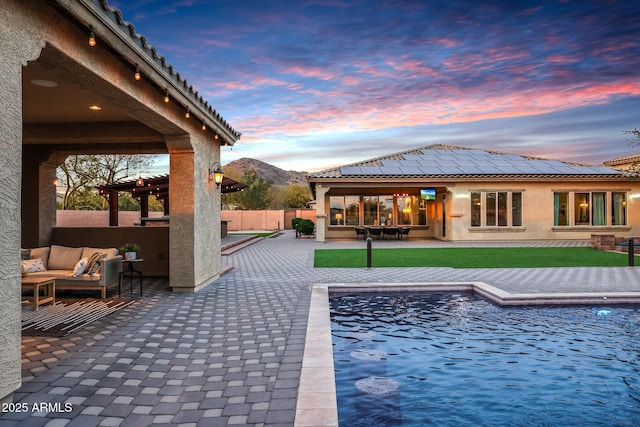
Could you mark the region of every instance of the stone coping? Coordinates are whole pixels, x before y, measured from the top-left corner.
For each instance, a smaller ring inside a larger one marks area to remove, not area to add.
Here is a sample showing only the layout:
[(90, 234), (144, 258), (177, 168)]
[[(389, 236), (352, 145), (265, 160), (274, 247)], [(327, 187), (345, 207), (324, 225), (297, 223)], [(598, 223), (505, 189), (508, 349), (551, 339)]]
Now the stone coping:
[(448, 283), (379, 283), (317, 284), (313, 286), (310, 305), (304, 353), (298, 393), (295, 421), (295, 427), (338, 427), (337, 397), (336, 392), (329, 310), (329, 293), (374, 292), (474, 292), (501, 306), (620, 304), (640, 304), (640, 292), (602, 292), (580, 293), (525, 293), (513, 294), (482, 282), (452, 282)]

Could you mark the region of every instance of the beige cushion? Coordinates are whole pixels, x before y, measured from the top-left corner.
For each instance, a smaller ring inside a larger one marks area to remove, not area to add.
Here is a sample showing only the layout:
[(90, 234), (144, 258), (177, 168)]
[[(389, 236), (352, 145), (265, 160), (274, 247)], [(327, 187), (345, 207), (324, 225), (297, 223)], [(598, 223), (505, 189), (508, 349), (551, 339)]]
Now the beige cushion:
[(30, 258), (35, 259), (35, 258), (39, 258), (43, 261), (42, 262), (45, 267), (48, 265), (48, 260), (50, 252), (50, 247), (38, 247), (40, 248), (35, 248), (31, 249), (30, 254)]
[(55, 245), (52, 245), (50, 250), (48, 263), (47, 266), (48, 269), (59, 269), (74, 270), (74, 267), (81, 258), (83, 248), (73, 248)]
[(104, 254), (109, 258), (116, 256), (118, 253), (117, 249), (113, 248), (96, 248), (84, 247), (82, 253), (81, 258), (90, 258), (94, 253), (98, 252)]

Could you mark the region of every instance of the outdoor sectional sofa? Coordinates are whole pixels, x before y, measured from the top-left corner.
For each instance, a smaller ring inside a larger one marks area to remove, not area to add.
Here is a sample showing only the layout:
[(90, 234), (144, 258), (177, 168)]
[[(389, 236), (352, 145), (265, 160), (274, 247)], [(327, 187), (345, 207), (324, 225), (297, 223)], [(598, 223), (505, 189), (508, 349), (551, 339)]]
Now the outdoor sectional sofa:
[[(77, 248), (56, 245), (36, 248), (27, 251), (23, 250), (23, 257), (26, 252), (29, 259), (41, 258), (45, 271), (28, 272), (29, 277), (46, 276), (54, 276), (56, 289), (77, 290), (100, 290), (102, 299), (106, 298), (106, 287), (118, 284), (119, 274), (122, 270), (122, 257), (115, 248), (97, 248), (83, 247)], [(96, 272), (92, 274), (84, 272), (74, 274), (74, 270), (81, 259), (89, 259), (97, 252), (105, 255), (98, 260), (100, 266), (96, 266)]]

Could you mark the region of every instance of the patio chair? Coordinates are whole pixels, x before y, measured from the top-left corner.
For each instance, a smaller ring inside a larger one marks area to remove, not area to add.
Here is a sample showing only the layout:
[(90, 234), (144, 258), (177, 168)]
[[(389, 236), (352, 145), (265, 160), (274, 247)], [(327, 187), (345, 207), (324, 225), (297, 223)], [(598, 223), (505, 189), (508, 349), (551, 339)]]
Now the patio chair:
[(380, 227), (372, 227), (368, 229), (369, 233), (369, 235), (373, 238), (377, 238), (379, 239), (382, 234), (383, 229)]
[(356, 240), (358, 240), (359, 237), (358, 236), (362, 235), (364, 241), (366, 238), (366, 234), (367, 236), (366, 229), (363, 227), (355, 227), (356, 236)]
[(406, 235), (408, 239), (408, 235), (411, 229), (411, 227), (405, 226), (406, 227), (401, 227), (399, 228), (398, 237), (400, 239), (402, 239), (402, 235)]
[(383, 236), (386, 237), (388, 236), (393, 238), (398, 239), (399, 234), (400, 230), (398, 227), (387, 227), (383, 229)]

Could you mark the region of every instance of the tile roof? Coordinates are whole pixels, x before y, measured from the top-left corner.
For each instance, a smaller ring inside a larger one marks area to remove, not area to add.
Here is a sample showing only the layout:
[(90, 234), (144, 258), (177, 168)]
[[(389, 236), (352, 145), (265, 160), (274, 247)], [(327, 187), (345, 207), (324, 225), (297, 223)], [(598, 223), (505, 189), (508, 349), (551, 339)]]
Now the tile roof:
[(640, 161), (640, 152), (636, 152), (627, 154), (602, 162), (606, 166), (610, 165), (612, 166), (622, 164), (626, 164)]
[(219, 125), (232, 135), (236, 140), (240, 138), (241, 133), (233, 128), (198, 92), (177, 72), (174, 70), (172, 65), (167, 63), (165, 57), (157, 53), (155, 47), (148, 45), (145, 37), (136, 33), (134, 25), (128, 22), (124, 21), (121, 11), (108, 5), (107, 0), (92, 0), (94, 4), (98, 5), (107, 18), (117, 25), (123, 33), (129, 37), (133, 43), (143, 50), (149, 57), (150, 62), (160, 67), (164, 74), (165, 79), (177, 90), (205, 112)]
[(310, 181), (326, 178), (380, 178), (384, 177), (403, 178), (437, 177), (448, 178), (460, 177), (533, 176), (540, 177), (563, 176), (578, 176), (619, 177), (624, 176), (621, 172), (608, 167), (585, 165), (507, 153), (463, 147), (435, 144), (407, 151), (384, 156), (314, 173), (307, 175)]

